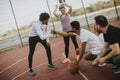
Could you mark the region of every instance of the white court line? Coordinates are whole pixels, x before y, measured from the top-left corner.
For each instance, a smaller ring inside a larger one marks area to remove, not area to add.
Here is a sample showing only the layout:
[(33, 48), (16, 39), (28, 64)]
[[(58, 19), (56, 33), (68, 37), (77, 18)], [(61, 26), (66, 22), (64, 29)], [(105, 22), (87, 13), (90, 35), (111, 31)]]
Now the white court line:
[[(79, 74), (86, 80), (88, 80), (88, 78), (79, 70), (78, 69)], [(61, 53), (64, 58), (65, 58), (65, 54), (63, 53)], [(71, 50), (69, 51), (71, 51), (75, 50), (73, 49)], [(71, 60), (68, 62), (71, 63)]]
[[(14, 80), (26, 73), (29, 71), (27, 70), (23, 72), (13, 78), (12, 80)], [(48, 62), (44, 62), (46, 63), (42, 63), (39, 65), (34, 67), (33, 69), (34, 69), (43, 65), (48, 64)], [(54, 61), (55, 61), (64, 57), (59, 57), (53, 60)]]
[[(1, 71), (0, 70), (0, 74), (4, 72), (15, 65), (22, 61), (26, 58), (28, 57), (25, 57), (21, 59), (12, 64), (6, 68)], [(52, 44), (55, 45), (60, 44), (58, 43), (54, 43), (56, 44)], [(41, 52), (45, 51), (43, 50), (39, 51)], [(8, 54), (3, 54), (6, 55)]]
[[(28, 57), (25, 57), (21, 59), (12, 64), (6, 68), (1, 71), (0, 74), (4, 72), (15, 65), (22, 61), (26, 59)], [(42, 52), (44, 50), (39, 51)]]
[(7, 70), (18, 63), (24, 60), (25, 59), (27, 58), (25, 57), (21, 59), (9, 66), (0, 72), (0, 74)]
[(78, 69), (79, 74), (86, 80), (88, 80), (88, 78), (79, 70)]

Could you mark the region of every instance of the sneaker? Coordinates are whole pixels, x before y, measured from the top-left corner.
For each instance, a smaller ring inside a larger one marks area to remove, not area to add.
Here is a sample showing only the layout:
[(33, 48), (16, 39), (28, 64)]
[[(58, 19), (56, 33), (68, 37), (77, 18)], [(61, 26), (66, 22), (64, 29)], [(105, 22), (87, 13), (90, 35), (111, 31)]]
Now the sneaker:
[(54, 70), (58, 69), (55, 65), (51, 64), (48, 64), (48, 69)]
[(112, 68), (115, 69), (119, 68), (116, 66), (118, 65), (113, 64)]
[(32, 69), (28, 71), (28, 74), (31, 76), (35, 76), (36, 74)]
[(119, 67), (115, 69), (114, 70), (114, 74), (119, 74), (120, 72), (120, 67)]
[(66, 58), (61, 62), (63, 63), (67, 63), (67, 62), (71, 63), (71, 60), (67, 58)]
[(106, 65), (106, 63), (102, 63), (104, 64), (98, 64), (99, 67), (102, 67)]

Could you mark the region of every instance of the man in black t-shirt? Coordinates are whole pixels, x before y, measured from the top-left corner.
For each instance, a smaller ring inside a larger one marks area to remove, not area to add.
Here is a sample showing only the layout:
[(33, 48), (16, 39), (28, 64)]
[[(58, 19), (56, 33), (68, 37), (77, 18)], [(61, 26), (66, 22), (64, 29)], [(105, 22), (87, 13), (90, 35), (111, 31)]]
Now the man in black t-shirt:
[[(97, 24), (95, 24), (98, 31), (103, 33), (104, 35), (104, 46), (100, 54), (100, 56), (99, 54), (95, 60), (96, 63), (102, 64), (108, 60), (111, 59), (113, 60), (113, 64), (117, 66), (116, 67), (114, 70), (114, 73), (120, 73), (120, 28), (113, 26), (109, 24), (108, 23), (107, 18), (105, 16), (101, 15), (97, 16), (93, 19), (95, 19), (95, 23)], [(105, 54), (108, 49), (109, 49), (109, 45), (111, 45), (112, 49), (106, 56)]]

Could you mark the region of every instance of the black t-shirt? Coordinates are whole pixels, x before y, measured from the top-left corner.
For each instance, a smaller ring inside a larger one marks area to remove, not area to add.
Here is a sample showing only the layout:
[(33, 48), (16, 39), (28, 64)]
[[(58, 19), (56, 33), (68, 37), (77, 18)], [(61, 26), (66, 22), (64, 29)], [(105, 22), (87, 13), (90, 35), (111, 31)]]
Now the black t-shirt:
[(106, 34), (104, 34), (104, 38), (105, 42), (107, 42), (111, 45), (115, 43), (119, 43), (120, 46), (120, 28), (110, 25), (109, 26), (107, 30)]

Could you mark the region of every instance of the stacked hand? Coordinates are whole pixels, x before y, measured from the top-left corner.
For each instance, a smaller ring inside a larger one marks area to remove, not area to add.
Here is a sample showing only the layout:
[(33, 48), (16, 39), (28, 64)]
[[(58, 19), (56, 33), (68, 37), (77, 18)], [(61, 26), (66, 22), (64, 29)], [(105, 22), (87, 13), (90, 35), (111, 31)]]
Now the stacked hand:
[(56, 34), (56, 32), (54, 29), (52, 30), (51, 31), (52, 34)]

